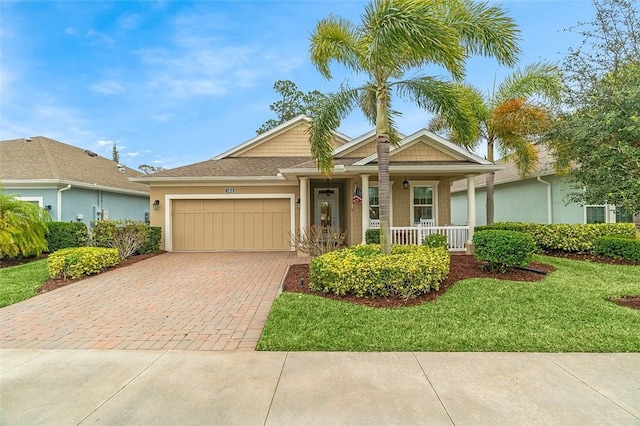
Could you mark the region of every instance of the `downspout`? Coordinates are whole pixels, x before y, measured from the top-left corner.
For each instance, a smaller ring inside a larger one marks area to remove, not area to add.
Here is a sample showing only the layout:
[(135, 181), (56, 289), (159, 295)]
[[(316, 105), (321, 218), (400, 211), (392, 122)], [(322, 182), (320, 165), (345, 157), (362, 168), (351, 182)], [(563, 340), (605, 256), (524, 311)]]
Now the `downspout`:
[(552, 199), (552, 192), (551, 183), (543, 180), (541, 177), (537, 177), (537, 181), (546, 185), (547, 185), (547, 205), (548, 223), (551, 224), (553, 223)]
[(62, 221), (62, 213), (61, 209), (62, 205), (62, 192), (70, 189), (72, 184), (68, 184), (67, 187), (58, 190), (57, 195), (57, 221), (60, 222)]

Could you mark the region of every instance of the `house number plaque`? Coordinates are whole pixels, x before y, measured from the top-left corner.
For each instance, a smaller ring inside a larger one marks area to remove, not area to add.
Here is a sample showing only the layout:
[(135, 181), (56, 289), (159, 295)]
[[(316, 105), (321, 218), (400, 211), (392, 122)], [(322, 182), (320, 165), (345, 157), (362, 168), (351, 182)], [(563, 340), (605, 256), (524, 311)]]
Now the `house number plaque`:
[(226, 188), (225, 191), (226, 193), (230, 194), (235, 192), (235, 189), (233, 188)]

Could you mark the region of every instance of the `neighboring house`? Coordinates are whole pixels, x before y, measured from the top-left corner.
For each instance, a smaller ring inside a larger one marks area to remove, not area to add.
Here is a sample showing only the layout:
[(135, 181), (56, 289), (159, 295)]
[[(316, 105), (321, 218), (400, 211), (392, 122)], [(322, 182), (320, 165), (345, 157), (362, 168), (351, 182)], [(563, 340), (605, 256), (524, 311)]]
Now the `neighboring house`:
[[(163, 248), (169, 251), (256, 250), (294, 250), (290, 240), (291, 235), (312, 225), (330, 225), (346, 231), (346, 244), (364, 243), (365, 230), (379, 226), (376, 139), (374, 130), (353, 140), (335, 131), (334, 148), (335, 167), (330, 178), (320, 174), (311, 156), (307, 132), (310, 121), (309, 117), (299, 116), (207, 161), (130, 179), (135, 182), (149, 183), (154, 208), (151, 212), (151, 223), (163, 228)], [(450, 181), (502, 169), (425, 129), (403, 138), (398, 147), (392, 147), (390, 155), (391, 219), (394, 242), (406, 242), (417, 235), (416, 231), (421, 225), (451, 233), (450, 242), (453, 249), (464, 250), (464, 242), (470, 238), (468, 226), (455, 229), (451, 228)]]
[[(523, 180), (519, 176), (514, 162), (507, 159), (498, 160), (496, 164), (505, 165), (504, 169), (495, 173), (494, 200), (494, 222), (508, 221), (540, 223), (600, 223), (633, 222), (632, 216), (609, 205), (589, 205), (585, 206), (575, 203), (565, 204), (565, 198), (568, 193), (575, 192), (576, 188), (555, 173), (552, 154), (543, 146), (537, 145), (539, 162), (532, 174)], [(458, 224), (466, 224), (466, 216), (460, 213), (460, 209), (467, 209), (466, 181), (456, 181), (451, 186), (452, 222)], [(486, 225), (486, 176), (475, 177), (476, 197), (475, 202), (477, 225)], [(636, 217), (638, 225), (640, 225), (640, 217)]]
[(81, 221), (89, 226), (91, 221), (103, 219), (131, 219), (144, 222), (150, 207), (148, 185), (137, 182), (132, 182), (127, 178), (142, 176), (140, 172), (115, 163), (90, 151), (69, 145), (41, 136), (35, 136), (22, 139), (0, 141), (0, 184), (4, 193), (15, 195), (20, 199), (36, 203), (40, 206), (46, 208), (54, 221)]

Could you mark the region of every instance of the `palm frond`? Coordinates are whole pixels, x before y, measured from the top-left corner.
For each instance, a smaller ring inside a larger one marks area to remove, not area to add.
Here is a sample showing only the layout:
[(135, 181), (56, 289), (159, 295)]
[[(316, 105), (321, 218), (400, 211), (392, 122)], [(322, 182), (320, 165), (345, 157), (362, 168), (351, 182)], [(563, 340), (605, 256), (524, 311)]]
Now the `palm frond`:
[(552, 64), (537, 62), (526, 66), (524, 69), (518, 69), (503, 79), (497, 88), (491, 101), (492, 107), (496, 107), (509, 99), (538, 97), (549, 101), (558, 102), (562, 88), (561, 75), (557, 67)]
[(445, 3), (449, 10), (446, 15), (448, 24), (454, 27), (459, 32), (459, 36), (465, 47), (467, 55), (481, 55), (489, 57), (494, 57), (503, 65), (512, 66), (517, 63), (517, 57), (520, 52), (518, 45), (520, 38), (520, 32), (514, 20), (506, 14), (505, 10), (497, 5), (491, 6), (484, 2), (474, 2), (470, 0), (453, 0)]
[(308, 131), (312, 157), (316, 162), (319, 170), (325, 175), (330, 175), (333, 167), (333, 131), (339, 127), (342, 119), (357, 105), (359, 97), (359, 89), (352, 89), (343, 84), (340, 91), (334, 94), (328, 95), (318, 108), (316, 116), (313, 117)]
[(445, 81), (432, 77), (425, 76), (394, 83), (397, 92), (400, 97), (407, 98), (414, 102), (420, 107), (441, 117), (450, 129), (450, 136), (457, 135), (457, 143), (467, 148), (475, 147), (479, 141), (479, 123), (476, 115), (481, 109), (474, 91), (468, 87), (458, 83)]
[(311, 60), (318, 70), (325, 78), (330, 79), (331, 75), (329, 67), (331, 61), (335, 61), (344, 65), (348, 68), (357, 71), (361, 71), (358, 55), (358, 36), (355, 26), (349, 20), (331, 15), (317, 22), (315, 29), (310, 38), (310, 54)]
[(385, 79), (393, 75), (400, 75), (399, 70), (423, 66), (429, 63), (434, 63), (443, 66), (456, 78), (464, 76), (464, 64), (465, 52), (459, 41), (457, 32), (427, 2), (411, 0), (379, 0), (366, 5), (362, 20), (362, 40), (365, 63), (373, 70), (384, 70), (384, 75), (377, 75)]
[(513, 135), (509, 138), (503, 139), (500, 145), (500, 151), (503, 156), (508, 155), (515, 165), (518, 172), (519, 177), (523, 179), (529, 176), (535, 169), (538, 163), (538, 152), (535, 145), (525, 138), (517, 135)]
[(369, 123), (375, 126), (375, 122), (377, 114), (377, 106), (376, 89), (374, 83), (367, 83), (362, 89), (359, 94), (359, 98), (358, 103), (362, 112)]

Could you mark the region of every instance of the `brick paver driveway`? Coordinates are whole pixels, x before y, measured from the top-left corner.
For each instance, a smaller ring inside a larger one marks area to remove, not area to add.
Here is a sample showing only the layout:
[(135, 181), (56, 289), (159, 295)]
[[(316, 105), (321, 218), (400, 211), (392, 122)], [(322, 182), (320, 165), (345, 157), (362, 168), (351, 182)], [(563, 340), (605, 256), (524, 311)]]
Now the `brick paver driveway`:
[(244, 252), (240, 253), (166, 253), (129, 266), (108, 272), (0, 309), (0, 348), (158, 349), (215, 350), (254, 350), (272, 303), (277, 293), (287, 265), (301, 261), (292, 252)]

